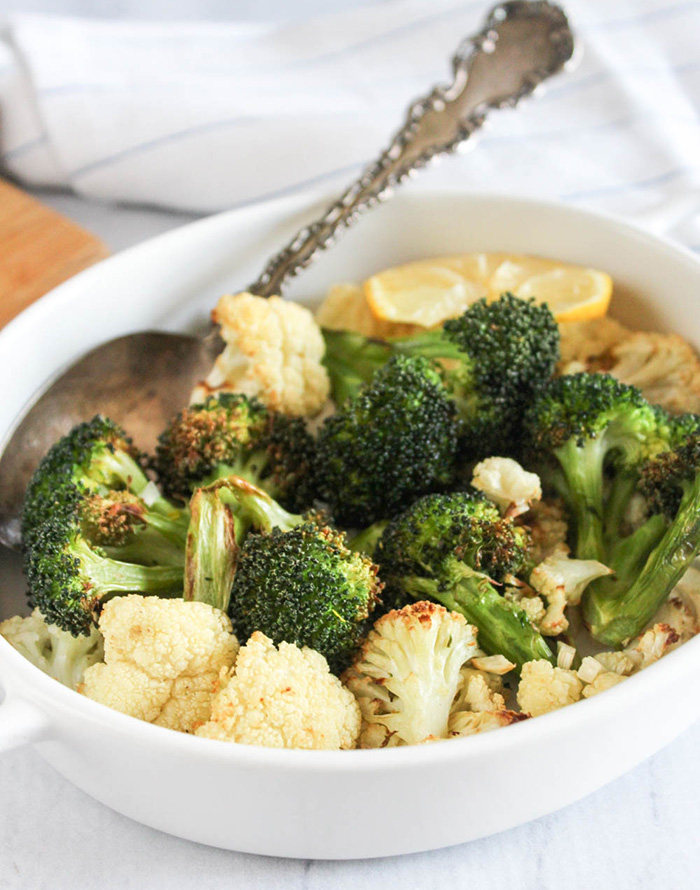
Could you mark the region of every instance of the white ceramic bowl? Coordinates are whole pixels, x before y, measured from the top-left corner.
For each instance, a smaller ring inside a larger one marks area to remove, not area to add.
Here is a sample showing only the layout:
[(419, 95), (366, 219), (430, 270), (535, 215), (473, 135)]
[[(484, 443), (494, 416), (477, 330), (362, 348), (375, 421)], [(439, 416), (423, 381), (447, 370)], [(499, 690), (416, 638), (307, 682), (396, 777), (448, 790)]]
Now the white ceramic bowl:
[[(600, 696), (546, 716), (480, 736), (410, 748), (343, 752), (286, 751), (233, 745), (182, 735), (132, 719), (85, 699), (48, 678), (0, 639), (0, 679), (7, 696), (0, 709), (0, 749), (31, 743), (64, 776), (103, 803), (143, 823), (195, 841), (241, 851), (303, 858), (347, 858), (385, 856), (447, 846), (507, 829), (571, 803), (620, 775), (673, 739), (700, 714), (700, 698), (689, 692), (700, 680), (700, 639), (691, 641), (654, 666)], [(360, 279), (378, 268), (417, 257), (477, 250), (500, 250), (540, 254), (606, 269), (616, 278), (615, 315), (628, 322), (676, 330), (700, 344), (700, 263), (691, 254), (618, 220), (549, 203), (455, 193), (423, 193), (402, 195), (374, 211), (295, 284), (291, 296), (317, 298), (331, 282)], [(0, 406), (0, 437), (4, 436), (21, 407), (47, 376), (91, 346), (126, 331), (151, 327), (182, 329), (204, 316), (219, 294), (253, 279), (265, 258), (312, 213), (308, 195), (217, 216), (158, 238), (87, 270), (32, 307), (0, 333), (0, 379), (6, 381)], [(7, 559), (0, 570), (4, 592), (17, 583)], [(3, 595), (2, 618), (14, 613), (17, 602)]]

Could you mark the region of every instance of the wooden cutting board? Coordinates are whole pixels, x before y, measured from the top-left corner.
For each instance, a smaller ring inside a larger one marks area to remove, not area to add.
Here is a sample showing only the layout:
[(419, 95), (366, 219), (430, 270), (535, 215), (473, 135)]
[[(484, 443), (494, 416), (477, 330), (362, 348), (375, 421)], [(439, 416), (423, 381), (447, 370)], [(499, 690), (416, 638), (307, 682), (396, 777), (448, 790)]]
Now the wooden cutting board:
[(27, 306), (57, 285), (108, 254), (107, 248), (101, 241), (77, 225), (15, 187), (0, 180), (0, 328), (6, 324)]

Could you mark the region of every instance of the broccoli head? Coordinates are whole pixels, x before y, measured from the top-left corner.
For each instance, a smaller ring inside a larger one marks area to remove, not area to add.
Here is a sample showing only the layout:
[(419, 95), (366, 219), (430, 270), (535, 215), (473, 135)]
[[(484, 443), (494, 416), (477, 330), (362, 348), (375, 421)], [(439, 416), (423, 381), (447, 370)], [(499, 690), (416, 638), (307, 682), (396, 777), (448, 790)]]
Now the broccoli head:
[(700, 552), (700, 432), (685, 434), (683, 443), (646, 461), (641, 468), (640, 490), (646, 497), (651, 514), (645, 523), (620, 542), (612, 552), (611, 566), (616, 572), (615, 580), (601, 579), (589, 587), (583, 600), (584, 616), (595, 638), (609, 645), (618, 645), (640, 633), (664, 602)]
[(88, 633), (102, 602), (110, 594), (131, 591), (174, 593), (182, 590), (185, 539), (189, 517), (187, 512), (179, 509), (162, 497), (143, 471), (139, 456), (122, 429), (108, 418), (99, 416), (77, 426), (52, 447), (35, 471), (29, 485), (24, 506), (22, 524), (25, 571), (29, 581), (29, 598), (40, 608), (47, 621), (73, 633)]
[(417, 357), (396, 356), (374, 376), (371, 382), (323, 423), (317, 439), (317, 477), (320, 494), (329, 502), (333, 515), (343, 524), (360, 527), (394, 514), (420, 495), (448, 487), (454, 479), (457, 453), (458, 426), (453, 402), (447, 397), (438, 371), (429, 360)]
[(376, 566), (366, 557), (349, 549), (343, 533), (311, 523), (304, 523), (288, 531), (274, 527), (269, 533), (251, 534), (247, 537), (239, 557), (232, 592), (230, 611), (236, 634), (246, 640), (254, 631), (260, 631), (276, 643), (286, 642), (309, 647), (323, 654), (335, 673), (348, 664), (367, 630), (367, 620), (374, 608), (383, 585), (378, 579)]
[(312, 500), (313, 441), (302, 418), (288, 416), (267, 408), (257, 398), (235, 393), (221, 393), (180, 412), (161, 435), (157, 447), (155, 465), (167, 493), (183, 500), (188, 498), (197, 486), (205, 486), (220, 477), (233, 475), (241, 477), (260, 487), (291, 509), (304, 509)]
[(460, 614), (479, 629), (479, 644), (488, 654), (501, 654), (520, 667), (528, 660), (553, 657), (546, 642), (531, 625), (524, 611), (499, 593), (497, 587), (508, 575), (515, 574), (525, 565), (529, 548), (527, 533), (507, 518), (501, 518), (497, 508), (477, 492), (458, 492), (451, 494), (425, 496), (417, 501), (405, 512), (390, 522), (378, 545), (375, 556), (388, 589), (388, 598), (396, 600), (403, 594), (416, 600), (431, 599)]
[[(104, 494), (115, 491), (128, 491), (139, 496), (151, 484), (141, 465), (141, 456), (123, 430), (108, 418), (98, 415), (90, 421), (79, 424), (52, 446), (32, 476), (25, 497), (22, 519), (22, 536), (25, 543), (29, 542), (33, 533), (47, 518), (58, 511), (72, 513), (78, 500), (82, 500), (86, 491)], [(153, 509), (166, 515), (173, 511), (172, 505), (157, 496), (152, 503)]]
[(34, 531), (31, 542), (25, 549), (25, 570), (28, 581), (28, 593), (33, 604), (38, 607), (48, 622), (74, 634), (89, 634), (91, 627), (96, 621), (104, 601), (112, 595), (129, 592), (153, 593), (161, 595), (180, 595), (183, 588), (183, 568), (175, 566), (147, 566), (108, 557), (102, 548), (91, 544), (82, 532), (79, 509), (71, 513), (57, 512)]
[(446, 321), (441, 328), (381, 343), (350, 332), (324, 332), (327, 343), (326, 361), (336, 399), (356, 395), (361, 384), (367, 381), (396, 354), (430, 358), (440, 364), (445, 385), (456, 403), (462, 421), (461, 445), (466, 458), (477, 459), (495, 454), (511, 454), (519, 450), (520, 426), (523, 414), (534, 394), (552, 377), (559, 357), (559, 329), (548, 306), (503, 293), (499, 299), (489, 302), (485, 298), (473, 304), (458, 318)]
[(664, 412), (648, 403), (637, 388), (620, 383), (610, 375), (580, 373), (555, 379), (537, 396), (526, 418), (526, 426), (533, 456), (540, 466), (540, 474), (564, 499), (575, 522), (575, 553), (578, 558), (606, 561), (606, 538), (616, 539), (621, 517), (636, 486), (640, 468), (647, 459), (668, 447), (672, 426)]

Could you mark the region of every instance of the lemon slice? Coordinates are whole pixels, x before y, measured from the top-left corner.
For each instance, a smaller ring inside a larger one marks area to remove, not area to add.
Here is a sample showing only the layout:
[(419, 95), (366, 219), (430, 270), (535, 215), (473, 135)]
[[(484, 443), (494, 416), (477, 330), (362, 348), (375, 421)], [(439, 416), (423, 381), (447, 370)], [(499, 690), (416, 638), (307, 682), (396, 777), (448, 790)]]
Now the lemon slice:
[(604, 316), (608, 309), (612, 291), (612, 280), (608, 275), (595, 269), (581, 267), (539, 257), (498, 253), (478, 253), (418, 261), (382, 271), (365, 281), (364, 291), (369, 308), (376, 318), (387, 322), (417, 325), (428, 329), (460, 314), (473, 302), (485, 296), (493, 300), (506, 290), (522, 298), (534, 298), (539, 302), (547, 302), (558, 321), (587, 320)]

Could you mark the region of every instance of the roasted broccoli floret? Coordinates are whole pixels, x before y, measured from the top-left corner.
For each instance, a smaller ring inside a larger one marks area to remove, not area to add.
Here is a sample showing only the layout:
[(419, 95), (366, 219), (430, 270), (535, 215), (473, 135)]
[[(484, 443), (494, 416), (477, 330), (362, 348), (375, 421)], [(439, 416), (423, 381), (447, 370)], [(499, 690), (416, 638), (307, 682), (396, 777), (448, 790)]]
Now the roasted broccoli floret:
[(272, 528), (280, 528), (286, 531), (305, 521), (302, 516), (288, 513), (265, 492), (239, 477), (231, 476), (196, 490), (190, 501), (191, 520), (187, 537), (184, 596), (186, 600), (205, 602), (225, 612), (228, 608), (240, 548), (250, 530), (270, 532)]
[(270, 533), (249, 534), (239, 556), (232, 592), (230, 612), (236, 633), (242, 641), (258, 630), (277, 643), (284, 641), (312, 648), (325, 656), (332, 670), (336, 673), (348, 664), (367, 630), (367, 619), (373, 610), (383, 586), (377, 576), (377, 568), (370, 559), (349, 549), (343, 532), (306, 522), (287, 532), (275, 527)]
[(523, 566), (527, 557), (528, 543), (526, 532), (508, 519), (501, 517), (497, 508), (477, 492), (458, 492), (444, 495), (437, 494), (423, 497), (390, 523), (380, 541), (375, 556), (390, 599), (403, 594), (416, 600), (429, 599), (437, 601), (450, 610), (458, 612), (479, 629), (479, 645), (489, 654), (501, 654), (520, 667), (529, 660), (544, 658), (551, 660), (552, 654), (544, 639), (531, 625), (524, 611), (499, 593), (497, 586)]
[(338, 412), (324, 421), (317, 438), (317, 477), (320, 494), (327, 500), (335, 518), (342, 524), (359, 527), (393, 515), (422, 494), (447, 488), (454, 479), (457, 453), (458, 424), (453, 403), (447, 396), (436, 368), (427, 358), (396, 356), (374, 376), (370, 384), (363, 388), (355, 399), (347, 401)]
[(357, 394), (360, 383), (366, 381), (395, 354), (425, 357), (439, 361), (446, 387), (456, 402), (463, 425), (461, 440), (465, 455), (474, 459), (495, 454), (508, 454), (518, 450), (519, 429), (523, 413), (535, 393), (551, 378), (559, 357), (559, 333), (557, 325), (548, 307), (504, 293), (498, 300), (490, 302), (484, 299), (473, 304), (460, 317), (445, 322), (442, 328), (382, 343), (353, 333), (324, 332), (327, 342), (326, 360), (336, 399)]
[(188, 499), (196, 487), (205, 486), (220, 477), (234, 475), (244, 478), (263, 489), (290, 509), (302, 509), (309, 506), (314, 494), (312, 486), (313, 440), (301, 418), (288, 416), (269, 409), (254, 397), (233, 393), (222, 393), (217, 397), (208, 397), (205, 402), (190, 406), (178, 414), (159, 438), (155, 464), (167, 494), (184, 500)]
[(82, 534), (94, 545), (101, 547), (107, 556), (147, 565), (184, 565), (184, 553), (189, 516), (188, 511), (172, 507), (169, 516), (154, 510), (141, 498), (128, 491), (109, 491), (105, 493), (84, 492), (78, 504)]
[(597, 581), (587, 590), (583, 601), (585, 618), (595, 638), (609, 645), (618, 645), (640, 633), (653, 617), (700, 552), (700, 432), (687, 434), (683, 443), (648, 460), (642, 467), (640, 489), (646, 497), (651, 515), (647, 521), (613, 550), (610, 564), (616, 573), (616, 578)]
[(79, 509), (72, 512), (58, 511), (33, 532), (31, 543), (25, 548), (25, 570), (28, 580), (28, 591), (31, 602), (39, 608), (47, 621), (75, 634), (88, 634), (99, 613), (102, 603), (111, 595), (128, 592), (152, 593), (162, 595), (180, 595), (183, 587), (183, 568), (175, 566), (146, 566), (107, 557), (101, 547), (92, 545), (82, 533)]
[(111, 594), (129, 591), (175, 593), (182, 591), (184, 551), (188, 514), (162, 497), (138, 464), (138, 455), (123, 431), (108, 418), (100, 417), (79, 425), (54, 445), (34, 473), (25, 500), (22, 525), (25, 568), (28, 579), (30, 600), (40, 608), (47, 621), (75, 634), (87, 634), (103, 600)]
[(61, 511), (69, 515), (75, 511), (78, 501), (83, 501), (88, 493), (110, 496), (119, 491), (137, 496), (148, 495), (149, 510), (172, 522), (167, 524), (169, 531), (184, 543), (188, 517), (161, 496), (142, 468), (140, 455), (122, 429), (108, 418), (98, 415), (90, 421), (79, 424), (52, 446), (33, 474), (26, 493), (22, 518), (22, 539), (28, 545), (34, 533), (46, 519)]
[(645, 460), (668, 447), (672, 430), (666, 414), (647, 402), (637, 388), (623, 384), (606, 374), (581, 373), (555, 379), (537, 396), (526, 418), (526, 426), (534, 460), (538, 463), (541, 477), (564, 498), (575, 525), (575, 555), (581, 559), (593, 559), (606, 562), (606, 538), (617, 540), (619, 523), (637, 483), (640, 469)]

